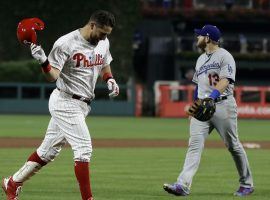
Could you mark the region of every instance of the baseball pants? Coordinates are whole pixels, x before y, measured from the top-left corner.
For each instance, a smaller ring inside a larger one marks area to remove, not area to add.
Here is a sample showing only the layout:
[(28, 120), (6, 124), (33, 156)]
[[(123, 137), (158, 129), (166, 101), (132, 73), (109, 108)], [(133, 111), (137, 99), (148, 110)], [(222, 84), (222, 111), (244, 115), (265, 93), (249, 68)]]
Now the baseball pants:
[(210, 121), (204, 122), (199, 121), (195, 118), (191, 118), (190, 125), (190, 133), (189, 144), (183, 168), (177, 180), (177, 182), (181, 184), (188, 191), (191, 187), (193, 177), (198, 169), (204, 145), (205, 140), (210, 133), (215, 128), (221, 137), (227, 148), (231, 154), (234, 160), (238, 173), (240, 177), (239, 181), (241, 186), (248, 187), (253, 186), (253, 181), (249, 164), (246, 153), (238, 137), (237, 126), (237, 106), (235, 100), (233, 96), (229, 96), (227, 100), (216, 103), (216, 111), (214, 115)]
[(73, 99), (70, 95), (55, 89), (52, 93), (50, 97), (49, 104), (49, 110), (51, 115), (51, 119), (48, 126), (45, 137), (37, 152), (41, 159), (47, 162), (53, 161), (53, 160), (60, 152), (63, 146), (68, 142), (73, 150), (74, 156), (74, 161), (89, 162), (92, 152), (92, 146), (90, 134), (86, 123), (85, 118), (90, 111), (90, 107), (84, 102), (76, 99)]

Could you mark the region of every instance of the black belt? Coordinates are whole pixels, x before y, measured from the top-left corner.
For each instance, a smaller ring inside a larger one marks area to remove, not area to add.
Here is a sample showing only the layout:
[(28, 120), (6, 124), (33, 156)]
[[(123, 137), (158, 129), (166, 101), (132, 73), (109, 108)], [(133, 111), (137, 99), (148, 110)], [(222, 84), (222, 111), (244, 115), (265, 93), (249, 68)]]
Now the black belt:
[(226, 96), (223, 96), (219, 97), (216, 99), (215, 100), (216, 103), (221, 101), (224, 100), (228, 99), (228, 97)]
[[(82, 101), (88, 104), (89, 106), (91, 102), (91, 100), (90, 99), (83, 97), (82, 97), (78, 95), (74, 94), (70, 96), (74, 99), (76, 99)], [(58, 87), (57, 89), (60, 91), (61, 91)]]

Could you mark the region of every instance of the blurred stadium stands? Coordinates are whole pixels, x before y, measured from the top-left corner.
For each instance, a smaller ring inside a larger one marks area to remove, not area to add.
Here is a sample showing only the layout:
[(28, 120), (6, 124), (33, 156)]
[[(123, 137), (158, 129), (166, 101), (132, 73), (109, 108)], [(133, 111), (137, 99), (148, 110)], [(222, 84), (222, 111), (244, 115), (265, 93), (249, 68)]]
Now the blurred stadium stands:
[[(153, 105), (149, 99), (153, 97), (153, 85), (156, 80), (166, 80), (179, 81), (179, 83), (186, 82), (186, 75), (190, 70), (194, 68), (196, 60), (200, 53), (196, 46), (196, 38), (194, 34), (194, 28), (200, 28), (206, 24), (212, 24), (218, 26), (223, 34), (219, 45), (231, 52), (235, 58), (237, 65), (237, 69), (236, 86), (266, 86), (270, 84), (270, 80), (268, 76), (270, 72), (270, 2), (269, 0), (141, 0), (141, 4), (143, 20), (139, 25), (136, 32), (137, 37), (134, 41), (136, 48), (134, 48), (134, 67), (135, 75), (145, 84), (147, 100), (145, 107), (150, 111)], [(143, 70), (146, 73), (141, 76)]]
[[(34, 1), (26, 9), (20, 9), (25, 3), (18, 1), (13, 7), (9, 1), (0, 2), (2, 11), (0, 17), (4, 22), (5, 31), (1, 31), (0, 36), (5, 39), (0, 41), (0, 82), (4, 83), (17, 82), (18, 89), (21, 82), (27, 83), (32, 82), (43, 84), (45, 80), (40, 73), (37, 64), (29, 61), (30, 57), (29, 52), (16, 41), (15, 31), (17, 22), (24, 17), (35, 16), (42, 18), (46, 22), (47, 28), (38, 35), (47, 53), (56, 39), (61, 35), (83, 25), (93, 10), (101, 8), (111, 10), (116, 14), (117, 26), (110, 37), (112, 54), (114, 58), (113, 67), (114, 75), (120, 84), (127, 88), (134, 88), (123, 91), (120, 97), (120, 101), (127, 100), (128, 93), (134, 92), (135, 84), (140, 84), (143, 89), (143, 115), (154, 115), (155, 108), (153, 87), (156, 80), (171, 81), (177, 81), (181, 83), (190, 83), (188, 75), (194, 67), (199, 52), (195, 45), (196, 40), (193, 30), (206, 24), (213, 24), (218, 26), (222, 32), (221, 46), (232, 52), (237, 64), (237, 86), (270, 86), (270, 69), (270, 0), (155, 0), (123, 1), (119, 0), (97, 1), (95, 5), (86, 4), (81, 0), (75, 4), (70, 0), (65, 3), (58, 4), (42, 0), (38, 3)], [(0, 102), (7, 95), (14, 95), (14, 91), (0, 94)], [(23, 93), (34, 97), (38, 94), (35, 90), (27, 91)], [(97, 90), (97, 97), (103, 98), (101, 92)], [(78, 12), (83, 14), (78, 16)], [(5, 10), (2, 8), (10, 8)]]

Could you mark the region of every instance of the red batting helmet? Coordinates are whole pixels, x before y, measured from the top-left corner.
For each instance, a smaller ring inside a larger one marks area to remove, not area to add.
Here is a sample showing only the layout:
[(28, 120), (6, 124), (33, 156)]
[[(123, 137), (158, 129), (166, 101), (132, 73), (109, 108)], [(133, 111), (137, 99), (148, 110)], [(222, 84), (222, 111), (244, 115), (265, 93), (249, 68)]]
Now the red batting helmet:
[(17, 37), (19, 41), (23, 44), (34, 43), (36, 44), (37, 40), (37, 35), (35, 30), (43, 30), (44, 28), (44, 22), (38, 18), (26, 18), (19, 22), (17, 29)]

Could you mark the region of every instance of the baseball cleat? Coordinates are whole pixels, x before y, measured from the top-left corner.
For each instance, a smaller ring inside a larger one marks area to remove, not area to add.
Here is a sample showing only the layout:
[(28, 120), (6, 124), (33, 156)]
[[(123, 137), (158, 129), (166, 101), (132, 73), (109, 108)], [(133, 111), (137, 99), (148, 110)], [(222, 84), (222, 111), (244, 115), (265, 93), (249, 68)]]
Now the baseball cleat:
[(21, 191), (22, 183), (17, 183), (13, 181), (12, 177), (8, 177), (10, 178), (3, 178), (2, 181), (2, 188), (6, 195), (7, 199), (8, 200), (18, 200), (18, 196), (20, 192)]
[(254, 192), (254, 188), (252, 187), (246, 187), (240, 186), (238, 190), (233, 194), (236, 196), (241, 196), (239, 197), (247, 196), (253, 193)]
[(176, 183), (172, 184), (167, 184), (166, 182), (163, 186), (163, 189), (168, 192), (168, 193), (173, 194), (177, 196), (185, 196), (189, 195), (189, 192), (184, 191), (182, 186), (181, 185)]

